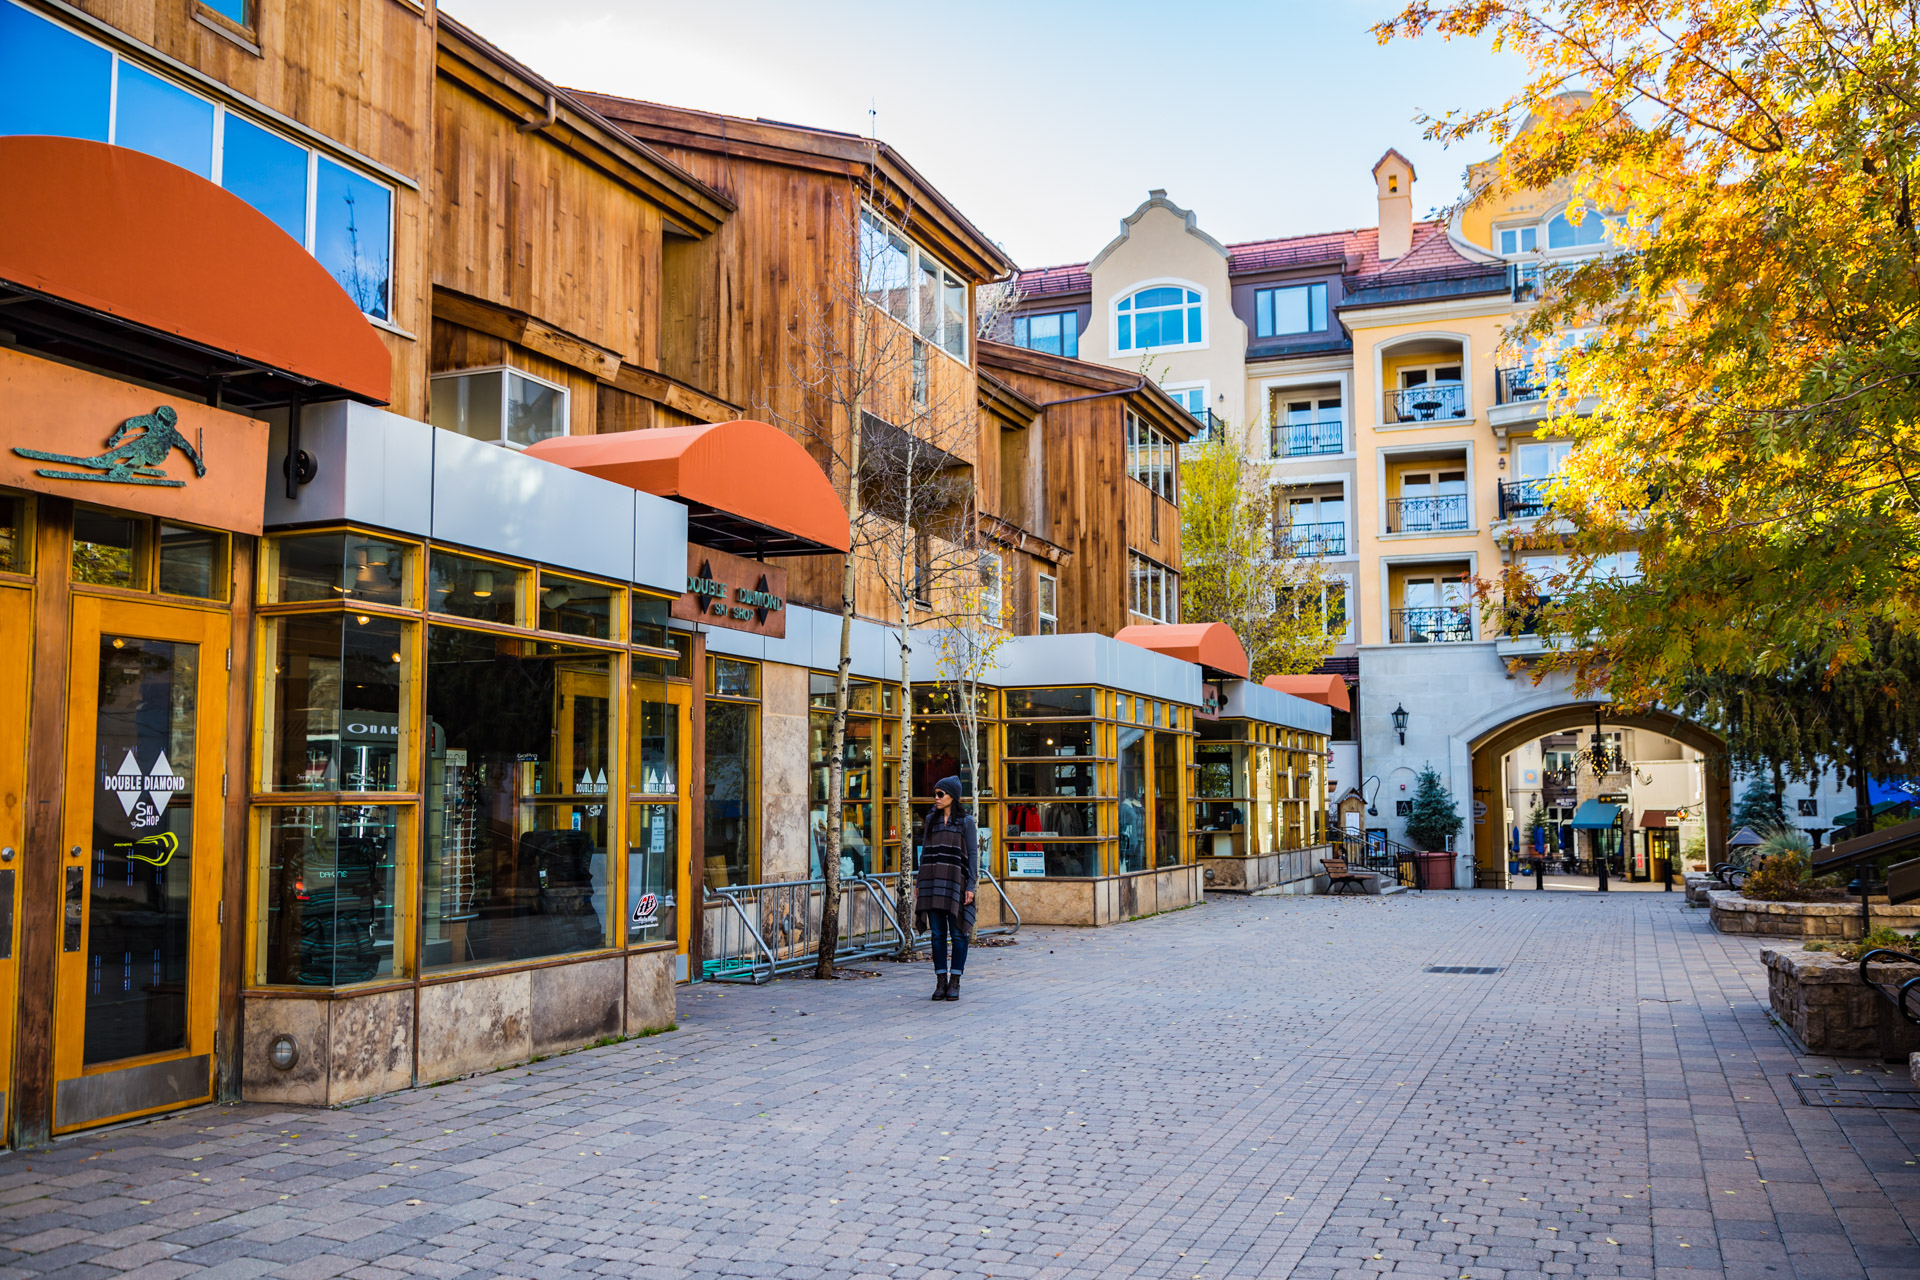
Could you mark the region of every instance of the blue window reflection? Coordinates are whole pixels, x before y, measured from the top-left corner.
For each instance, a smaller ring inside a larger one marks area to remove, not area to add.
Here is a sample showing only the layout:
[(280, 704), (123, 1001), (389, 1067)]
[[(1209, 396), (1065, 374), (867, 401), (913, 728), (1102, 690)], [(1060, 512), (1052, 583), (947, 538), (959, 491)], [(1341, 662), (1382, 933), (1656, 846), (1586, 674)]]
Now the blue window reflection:
[(1116, 304), (1116, 325), (1119, 350), (1202, 343), (1203, 335), (1200, 295), (1197, 291), (1174, 286), (1158, 286), (1143, 289)]
[(0, 135), (51, 135), (107, 142), (112, 56), (109, 52), (16, 5), (0, 0)]
[(309, 152), (305, 149), (257, 126), (229, 112), (225, 128), (221, 185), (259, 210), (304, 246), (305, 241)]
[(323, 157), (319, 159), (313, 253), (367, 315), (388, 318), (390, 193), (378, 184)]
[(250, 26), (248, 0), (199, 0), (200, 4), (207, 9), (224, 17), (241, 26)]
[(123, 60), (120, 64), (115, 144), (159, 157), (210, 180), (212, 174), (214, 105)]

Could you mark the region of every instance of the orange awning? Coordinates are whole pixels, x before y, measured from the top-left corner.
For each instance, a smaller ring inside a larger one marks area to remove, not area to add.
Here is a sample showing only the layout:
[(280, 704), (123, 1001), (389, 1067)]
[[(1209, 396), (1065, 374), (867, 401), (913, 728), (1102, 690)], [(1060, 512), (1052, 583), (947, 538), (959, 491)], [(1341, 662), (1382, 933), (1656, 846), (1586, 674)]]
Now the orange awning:
[(1115, 639), (1199, 665), (1210, 673), (1245, 678), (1249, 675), (1249, 662), (1243, 646), (1232, 629), (1221, 623), (1128, 626), (1117, 631)]
[(744, 556), (784, 556), (848, 551), (851, 541), (849, 520), (838, 495), (820, 466), (795, 439), (763, 421), (741, 421), (548, 439), (528, 447), (529, 455), (680, 502), (689, 508), (689, 542)]
[[(391, 400), (390, 358), (386, 345), (355, 303), (321, 264), (260, 211), (194, 173), (138, 151), (89, 141), (43, 136), (0, 137), (0, 280), (19, 288), (26, 301), (8, 308), (8, 317), (24, 316), (28, 348), (126, 347), (140, 377), (179, 372), (181, 352), (203, 361), (210, 354), (235, 358), (218, 362), (237, 379), (262, 368), (287, 372), (310, 384), (308, 398), (350, 397), (381, 405)], [(127, 342), (126, 325), (152, 331)], [(282, 400), (293, 384), (271, 378)], [(94, 312), (121, 323), (106, 331)]]
[(1317, 673), (1296, 675), (1278, 675), (1269, 677), (1263, 682), (1266, 687), (1343, 711), (1351, 711), (1351, 702), (1345, 678), (1336, 674)]

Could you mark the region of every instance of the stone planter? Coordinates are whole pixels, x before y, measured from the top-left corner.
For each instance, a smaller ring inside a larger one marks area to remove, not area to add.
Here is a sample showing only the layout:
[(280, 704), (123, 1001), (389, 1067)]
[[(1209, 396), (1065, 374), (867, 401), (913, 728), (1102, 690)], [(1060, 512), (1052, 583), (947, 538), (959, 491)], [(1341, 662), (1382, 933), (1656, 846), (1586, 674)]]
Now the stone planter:
[(1684, 879), (1685, 898), (1689, 906), (1705, 909), (1709, 907), (1708, 894), (1719, 887), (1719, 882), (1705, 873), (1687, 873)]
[[(1757, 902), (1729, 890), (1708, 890), (1711, 925), (1719, 932), (1740, 935), (1831, 940), (1855, 939), (1862, 936), (1859, 901), (1840, 903)], [(1920, 926), (1920, 905), (1888, 906), (1885, 897), (1870, 898), (1872, 924), (1910, 931)]]
[[(1776, 1015), (1809, 1052), (1836, 1056), (1885, 1057), (1892, 1061), (1920, 1052), (1920, 1029), (1896, 1015), (1889, 1001), (1860, 981), (1857, 964), (1826, 953), (1807, 952), (1799, 948), (1766, 948), (1760, 953), (1768, 971), (1770, 1005)], [(1920, 973), (1920, 966), (1887, 966), (1876, 970), (1876, 975), (1899, 981)], [(1882, 1048), (1882, 1021), (1889, 1029), (1891, 1043)]]

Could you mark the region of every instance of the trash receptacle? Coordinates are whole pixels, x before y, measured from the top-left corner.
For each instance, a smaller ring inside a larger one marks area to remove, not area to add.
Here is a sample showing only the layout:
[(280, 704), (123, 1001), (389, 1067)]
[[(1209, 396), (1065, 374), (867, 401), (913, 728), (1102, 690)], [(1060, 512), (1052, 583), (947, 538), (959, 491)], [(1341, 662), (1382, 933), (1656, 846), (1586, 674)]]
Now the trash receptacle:
[(1422, 852), (1417, 855), (1419, 887), (1424, 890), (1454, 889), (1454, 854), (1447, 852)]

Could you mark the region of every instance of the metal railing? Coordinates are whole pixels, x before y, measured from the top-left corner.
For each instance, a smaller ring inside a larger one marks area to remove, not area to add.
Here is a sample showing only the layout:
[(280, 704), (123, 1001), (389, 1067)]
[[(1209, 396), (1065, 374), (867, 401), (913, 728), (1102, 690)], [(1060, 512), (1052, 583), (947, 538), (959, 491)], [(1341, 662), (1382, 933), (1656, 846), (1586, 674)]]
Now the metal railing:
[(1279, 423), (1271, 427), (1271, 451), (1273, 457), (1294, 457), (1336, 454), (1346, 450), (1346, 436), (1343, 416)]
[(1564, 367), (1559, 361), (1553, 361), (1537, 367), (1531, 364), (1496, 370), (1496, 403), (1502, 405), (1538, 401), (1548, 398), (1554, 386), (1564, 379)]
[(1415, 851), (1377, 832), (1362, 836), (1333, 832), (1329, 838), (1334, 849), (1347, 860), (1349, 867), (1370, 871), (1410, 889), (1417, 885)]
[(1544, 275), (1542, 265), (1511, 263), (1507, 269), (1509, 290), (1512, 302), (1521, 303), (1536, 301), (1542, 296), (1544, 288)]
[(1277, 544), (1282, 554), (1296, 558), (1346, 554), (1345, 521), (1333, 522), (1298, 523), (1282, 526), (1278, 532)]
[(1428, 383), (1402, 389), (1392, 393), (1391, 398), (1396, 421), (1434, 421), (1466, 417), (1466, 396), (1464, 383), (1450, 381)]
[(1469, 642), (1473, 639), (1471, 612), (1465, 605), (1436, 607), (1397, 609), (1391, 612), (1391, 641), (1396, 644), (1445, 643)]
[(1388, 502), (1388, 533), (1464, 531), (1469, 528), (1468, 500), (1465, 493), (1397, 498)]
[[(825, 880), (812, 879), (707, 889), (705, 906), (723, 909), (708, 915), (701, 970), (705, 980), (761, 984), (780, 974), (812, 968), (818, 958)], [(834, 952), (835, 963), (899, 953), (919, 946), (929, 935), (914, 933), (898, 914), (897, 873), (864, 873), (842, 879), (840, 930)], [(975, 929), (975, 938), (1015, 934), (1022, 923), (1018, 912), (991, 871), (982, 868), (982, 879), (999, 898), (1002, 923)]]
[(1557, 475), (1542, 477), (1534, 477), (1498, 482), (1500, 519), (1528, 518), (1543, 515), (1551, 509), (1549, 490), (1561, 478)]

